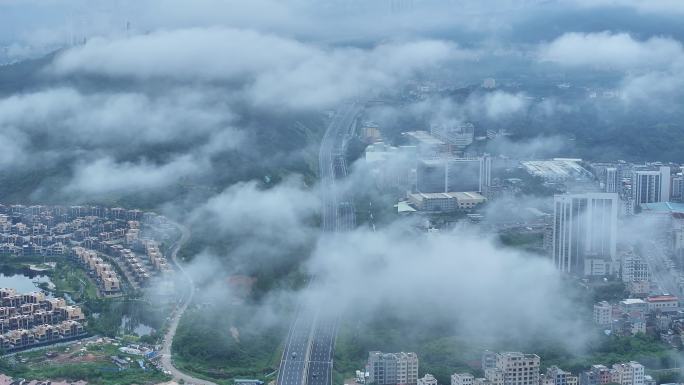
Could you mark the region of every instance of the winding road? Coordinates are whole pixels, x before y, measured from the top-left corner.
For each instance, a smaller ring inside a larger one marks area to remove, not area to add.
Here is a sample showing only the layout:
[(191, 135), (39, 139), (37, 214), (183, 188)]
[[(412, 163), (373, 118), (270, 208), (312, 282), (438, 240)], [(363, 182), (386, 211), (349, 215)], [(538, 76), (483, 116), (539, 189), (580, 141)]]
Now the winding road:
[(184, 276), (188, 283), (189, 287), (189, 291), (186, 297), (181, 299), (182, 304), (176, 308), (170, 319), (167, 331), (164, 337), (160, 354), (160, 363), (163, 369), (172, 375), (174, 381), (184, 380), (185, 384), (206, 385), (218, 385), (212, 382), (194, 377), (184, 373), (179, 370), (173, 365), (171, 347), (179, 322), (190, 303), (191, 303), (195, 293), (195, 286), (191, 277), (184, 269), (177, 259), (177, 254), (182, 246), (189, 238), (190, 233), (188, 229), (176, 223), (175, 225), (181, 232), (181, 236), (174, 244), (171, 248), (170, 256), (172, 261), (176, 266), (178, 271)]

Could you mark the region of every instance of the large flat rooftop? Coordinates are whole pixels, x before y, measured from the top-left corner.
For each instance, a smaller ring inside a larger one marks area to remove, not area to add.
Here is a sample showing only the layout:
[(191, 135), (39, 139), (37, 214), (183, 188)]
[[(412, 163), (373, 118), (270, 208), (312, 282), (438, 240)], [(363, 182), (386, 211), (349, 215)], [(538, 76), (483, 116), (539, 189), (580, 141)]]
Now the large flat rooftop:
[(582, 160), (578, 159), (555, 158), (551, 160), (522, 161), (521, 163), (528, 173), (547, 179), (564, 179), (580, 177), (586, 177), (590, 175), (589, 171), (582, 167), (579, 163)]

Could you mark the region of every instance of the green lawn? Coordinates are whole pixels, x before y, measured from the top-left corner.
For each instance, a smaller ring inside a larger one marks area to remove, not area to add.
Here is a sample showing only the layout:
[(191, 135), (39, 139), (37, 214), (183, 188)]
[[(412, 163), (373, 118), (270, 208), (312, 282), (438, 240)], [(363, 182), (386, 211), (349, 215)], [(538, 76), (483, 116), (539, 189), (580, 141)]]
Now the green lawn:
[(78, 267), (69, 262), (59, 262), (54, 270), (51, 274), (51, 279), (55, 287), (55, 296), (61, 296), (66, 292), (77, 302), (81, 302), (98, 299), (98, 289), (81, 267)]

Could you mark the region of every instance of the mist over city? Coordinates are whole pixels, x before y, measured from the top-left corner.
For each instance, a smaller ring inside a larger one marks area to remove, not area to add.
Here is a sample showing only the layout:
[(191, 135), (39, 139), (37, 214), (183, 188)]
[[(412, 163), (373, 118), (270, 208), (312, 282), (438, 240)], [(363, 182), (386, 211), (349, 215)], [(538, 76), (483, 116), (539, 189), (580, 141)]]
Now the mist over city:
[(319, 385), (651, 385), (684, 383), (684, 215), (684, 2), (673, 0), (89, 0), (0, 0), (0, 385), (82, 384)]

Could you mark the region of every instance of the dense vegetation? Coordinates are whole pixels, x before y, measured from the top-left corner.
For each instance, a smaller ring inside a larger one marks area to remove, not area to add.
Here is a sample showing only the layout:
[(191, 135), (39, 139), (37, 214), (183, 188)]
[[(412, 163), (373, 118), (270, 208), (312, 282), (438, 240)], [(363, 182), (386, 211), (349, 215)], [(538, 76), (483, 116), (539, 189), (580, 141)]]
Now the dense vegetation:
[(466, 371), (481, 376), (480, 357), (485, 348), (495, 351), (521, 351), (539, 354), (542, 359), (542, 368), (557, 365), (564, 369), (576, 373), (587, 369), (590, 365), (599, 363), (607, 365), (630, 360), (637, 360), (651, 369), (675, 367), (677, 353), (654, 337), (643, 335), (632, 337), (607, 336), (599, 331), (588, 331), (592, 336), (588, 345), (581, 351), (570, 349), (557, 338), (541, 337), (536, 339), (523, 341), (516, 340), (478, 341), (478, 336), (455, 334), (453, 325), (441, 324), (437, 323), (429, 327), (416, 328), (413, 322), (405, 322), (389, 317), (381, 317), (370, 321), (347, 320), (343, 323), (339, 334), (335, 355), (335, 366), (337, 383), (353, 376), (355, 370), (364, 368), (369, 350), (378, 350), (387, 352), (406, 351), (416, 351), (420, 360), (420, 374), (431, 373), (442, 383), (449, 383), (449, 377), (453, 372)]
[(539, 252), (542, 246), (543, 237), (543, 233), (533, 232), (524, 233), (520, 232), (508, 231), (499, 234), (499, 239), (502, 245), (510, 247), (514, 247), (533, 252)]
[[(283, 318), (269, 320), (256, 316), (254, 306), (242, 304), (219, 306), (200, 306), (188, 310), (182, 319), (173, 342), (174, 361), (179, 369), (185, 370), (202, 377), (229, 383), (231, 379), (241, 377), (267, 379), (278, 366), (281, 354), (280, 347), (284, 339), (290, 319), (286, 314)], [(275, 317), (271, 314), (267, 317)]]

